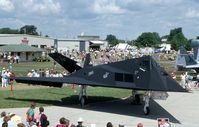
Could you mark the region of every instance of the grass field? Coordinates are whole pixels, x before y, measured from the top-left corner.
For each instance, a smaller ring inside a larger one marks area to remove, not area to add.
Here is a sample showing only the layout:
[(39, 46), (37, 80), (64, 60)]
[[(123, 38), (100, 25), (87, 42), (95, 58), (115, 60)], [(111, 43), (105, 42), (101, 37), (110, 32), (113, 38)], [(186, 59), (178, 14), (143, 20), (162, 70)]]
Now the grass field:
[[(32, 101), (36, 102), (37, 104), (41, 106), (52, 105), (62, 106), (66, 105), (77, 104), (79, 103), (78, 98), (79, 98), (78, 93), (79, 95), (79, 87), (77, 86), (74, 90), (69, 87), (57, 88), (49, 88), (45, 87), (37, 86), (34, 87), (30, 86), (33, 89), (25, 89), (29, 86), (22, 84), (16, 84), (18, 85), (14, 87), (18, 87), (17, 89), (12, 92), (9, 89), (5, 90), (0, 89), (0, 99), (1, 105), (0, 103), (0, 108), (8, 108), (25, 107), (29, 106)], [(96, 88), (92, 87), (88, 87), (87, 92), (89, 100), (88, 99), (89, 103), (104, 101), (115, 100), (121, 98), (126, 97), (131, 95), (131, 91), (129, 90), (110, 88), (102, 88), (100, 87)], [(21, 85), (22, 88), (20, 88), (20, 85)]]
[[(74, 104), (78, 104), (80, 102), (78, 101), (79, 95), (78, 97), (79, 91), (79, 87), (76, 88), (76, 92), (72, 89), (68, 87), (58, 88), (52, 88), (41, 86), (30, 86), (26, 84), (20, 84), (14, 83), (14, 90), (12, 93), (9, 89), (10, 85), (8, 88), (0, 88), (0, 108), (9, 108), (24, 107), (28, 107), (32, 101), (36, 102), (39, 105), (45, 106), (48, 105), (57, 105), (61, 106)], [(113, 100), (129, 96), (131, 95), (131, 90), (121, 89), (108, 88), (94, 87), (88, 87), (87, 93), (89, 97), (88, 101), (90, 102), (88, 103), (96, 102)], [(44, 69), (49, 68), (49, 69), (53, 68), (53, 63), (51, 62), (29, 62), (31, 63), (27, 63), (13, 64), (13, 70), (16, 74), (18, 77), (27, 75), (28, 70), (37, 69)], [(171, 62), (163, 62), (162, 61), (161, 66), (166, 67), (167, 70), (171, 68), (170, 72), (173, 68), (173, 63)], [(8, 64), (6, 63), (1, 63), (0, 66), (0, 70), (4, 67), (8, 68)], [(59, 72), (64, 70), (58, 63), (56, 68)]]

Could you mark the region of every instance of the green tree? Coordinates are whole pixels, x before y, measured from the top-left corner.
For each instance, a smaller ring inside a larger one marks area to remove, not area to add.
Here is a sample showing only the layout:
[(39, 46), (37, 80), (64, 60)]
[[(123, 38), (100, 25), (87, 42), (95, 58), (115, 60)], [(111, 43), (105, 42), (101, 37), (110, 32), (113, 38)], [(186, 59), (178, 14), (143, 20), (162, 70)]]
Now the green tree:
[(49, 35), (45, 35), (45, 37), (49, 37)]
[(109, 34), (108, 36), (107, 34), (106, 40), (110, 46), (114, 46), (118, 44), (119, 42), (119, 41), (116, 37), (115, 35)]
[(5, 28), (1, 28), (0, 30), (0, 34), (18, 34), (20, 32), (16, 29), (11, 29), (7, 27)]
[(161, 42), (159, 34), (155, 32), (145, 32), (143, 33), (139, 36), (135, 42), (135, 45), (139, 47), (147, 47), (145, 46), (153, 47), (158, 45), (159, 43), (160, 45), (160, 40)]
[(34, 35), (38, 35), (38, 32), (36, 31), (37, 29), (38, 28), (33, 25), (26, 25), (20, 28), (20, 34), (25, 34)]
[(189, 39), (186, 45), (185, 46), (186, 49), (190, 51), (192, 49), (191, 44), (192, 39)]
[(172, 49), (176, 50), (176, 51), (178, 50), (180, 46), (184, 46), (187, 50), (190, 50), (191, 48), (191, 43), (189, 42), (188, 41), (186, 37), (184, 35), (182, 31), (182, 28), (180, 27), (178, 28), (177, 28), (170, 30), (170, 34), (169, 35), (168, 40), (171, 44)]

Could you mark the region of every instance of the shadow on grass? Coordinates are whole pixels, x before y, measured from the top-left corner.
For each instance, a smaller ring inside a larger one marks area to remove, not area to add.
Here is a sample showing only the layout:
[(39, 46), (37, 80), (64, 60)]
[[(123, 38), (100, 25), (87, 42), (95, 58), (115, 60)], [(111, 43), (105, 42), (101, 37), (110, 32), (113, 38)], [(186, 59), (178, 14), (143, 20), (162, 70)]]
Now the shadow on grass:
[[(7, 100), (21, 101), (24, 102), (35, 102), (39, 104), (51, 105), (58, 106), (70, 106), (68, 107), (74, 106), (79, 104), (79, 96), (77, 95), (73, 95), (68, 97), (63, 98), (60, 100), (50, 100), (34, 99), (25, 99), (12, 97), (4, 98)], [(118, 100), (119, 98), (110, 97), (96, 96), (88, 96), (89, 100), (88, 99), (88, 103), (105, 102), (107, 101)]]
[[(150, 105), (150, 115), (147, 115), (147, 116), (143, 114), (143, 105), (134, 105), (130, 104), (130, 99), (121, 100), (121, 99), (111, 97), (93, 96), (89, 96), (88, 99), (88, 103), (90, 104), (83, 109), (88, 110), (95, 111), (106, 112), (116, 114), (131, 116), (139, 117), (143, 118), (156, 120), (158, 118), (169, 118), (171, 122), (180, 124), (180, 121), (178, 120), (168, 112), (156, 102), (153, 100), (151, 100)], [(31, 102), (33, 101), (40, 104), (51, 105), (59, 106), (68, 107), (74, 108), (81, 109), (81, 108), (78, 101), (79, 97), (78, 95), (74, 95), (69, 97), (63, 98), (59, 101), (60, 100), (49, 100), (33, 99), (29, 99), (11, 98), (7, 98), (5, 99), (11, 100), (15, 100), (25, 102)]]

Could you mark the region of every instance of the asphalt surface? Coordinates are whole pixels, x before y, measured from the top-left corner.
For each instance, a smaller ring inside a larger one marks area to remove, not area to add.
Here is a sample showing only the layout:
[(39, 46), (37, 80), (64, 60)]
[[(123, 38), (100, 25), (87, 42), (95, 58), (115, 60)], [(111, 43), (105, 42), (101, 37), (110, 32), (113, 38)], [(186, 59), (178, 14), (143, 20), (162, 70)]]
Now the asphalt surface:
[[(86, 107), (84, 109), (80, 108), (80, 105), (72, 105), (63, 107), (55, 106), (45, 107), (45, 113), (48, 117), (50, 121), (50, 127), (55, 127), (61, 117), (63, 116), (70, 120), (70, 124), (71, 123), (77, 124), (77, 118), (82, 117), (84, 121), (83, 124), (87, 127), (91, 127), (91, 124), (95, 124), (98, 127), (105, 127), (106, 123), (110, 121), (116, 127), (120, 124), (122, 124), (126, 127), (136, 127), (137, 123), (142, 122), (144, 125), (144, 127), (157, 127), (157, 118), (169, 118), (171, 123), (171, 127), (198, 127), (199, 105), (199, 89), (194, 89), (192, 93), (169, 93), (169, 97), (166, 101), (162, 100), (155, 100), (150, 102), (150, 115), (146, 116), (143, 113), (143, 105), (131, 105), (129, 99), (105, 102), (90, 104)], [(1, 113), (2, 111), (11, 112), (22, 116), (23, 121), (25, 121), (25, 114), (28, 108), (29, 107), (25, 108), (0, 109)], [(35, 110), (36, 113), (38, 113), (38, 106)]]

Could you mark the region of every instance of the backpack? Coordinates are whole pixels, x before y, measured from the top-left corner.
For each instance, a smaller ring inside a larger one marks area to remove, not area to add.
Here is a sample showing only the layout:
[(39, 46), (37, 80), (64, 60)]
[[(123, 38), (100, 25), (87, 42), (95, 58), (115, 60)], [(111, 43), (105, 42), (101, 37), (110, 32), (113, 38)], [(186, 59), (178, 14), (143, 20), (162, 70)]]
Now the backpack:
[(46, 115), (44, 114), (42, 114), (40, 118), (41, 127), (46, 127), (50, 124), (48, 120), (47, 119)]

